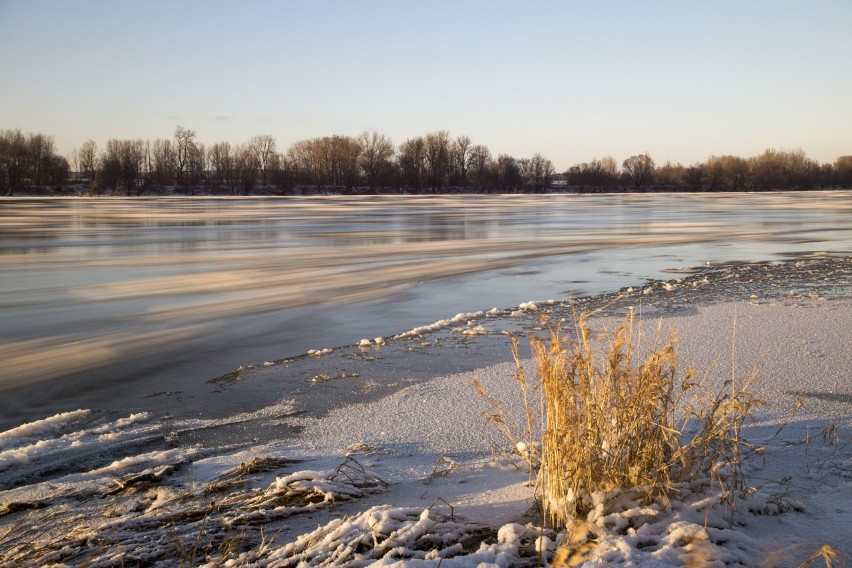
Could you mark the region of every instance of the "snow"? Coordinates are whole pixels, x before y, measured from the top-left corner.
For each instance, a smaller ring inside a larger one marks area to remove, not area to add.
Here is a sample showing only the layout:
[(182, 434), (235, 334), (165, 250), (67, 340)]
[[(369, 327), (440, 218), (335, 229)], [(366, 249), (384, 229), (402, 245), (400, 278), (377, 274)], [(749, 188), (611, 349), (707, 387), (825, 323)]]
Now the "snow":
[[(419, 326), (395, 336), (394, 339), (404, 339), (416, 337), (424, 335), (444, 329), (457, 323), (478, 318), (483, 317), (487, 314), (481, 310), (476, 312), (459, 313), (451, 318), (439, 320), (430, 324)], [(495, 315), (501, 313), (495, 308), (488, 312), (488, 315)]]
[[(852, 363), (847, 346), (852, 344), (852, 300), (847, 293), (830, 299), (780, 290), (776, 298), (755, 289), (736, 301), (720, 301), (673, 309), (664, 299), (692, 292), (694, 284), (674, 282), (652, 307), (641, 302), (647, 290), (667, 288), (661, 282), (625, 291), (646, 335), (652, 338), (662, 314), (664, 335), (669, 326), (677, 330), (680, 361), (706, 372), (705, 381), (718, 384), (757, 368), (756, 394), (767, 403), (743, 435), (763, 450), (745, 465), (746, 482), (733, 510), (724, 504), (721, 488), (709, 479), (693, 479), (679, 485), (670, 503), (645, 503), (636, 491), (592, 495), (594, 508), (565, 532), (540, 527), (529, 472), (520, 456), (531, 449), (526, 441), (511, 444), (484, 420), (491, 407), (472, 390), (476, 380), (512, 417), (524, 416), (512, 363), (484, 364), (469, 372), (449, 373), (422, 381), (401, 381), (399, 389), (373, 400), (347, 401), (324, 415), (301, 412), (299, 400), (281, 399), (263, 407), (222, 418), (171, 419), (151, 412), (106, 414), (80, 410), (59, 414), (0, 433), (0, 536), (0, 566), (28, 563), (94, 566), (189, 563), (207, 566), (538, 566), (540, 556), (550, 561), (570, 540), (575, 561), (586, 566), (797, 566), (823, 545), (831, 545), (850, 564), (852, 557)], [(534, 330), (541, 312), (568, 317), (573, 305), (549, 301), (521, 303), (516, 309), (465, 313), (389, 338), (366, 339), (357, 344), (387, 352), (394, 344), (444, 330), (465, 343), (523, 316)], [(196, 433), (228, 428), (245, 432), (237, 441), (196, 442)], [(613, 330), (626, 307), (590, 319), (594, 331)], [(272, 381), (286, 366), (268, 365), (263, 376)], [(332, 349), (320, 349), (307, 355), (331, 355)]]
[(54, 433), (60, 431), (62, 427), (76, 420), (87, 417), (91, 412), (88, 410), (79, 410), (62, 413), (54, 416), (22, 425), (4, 432), (0, 433), (0, 450), (10, 449), (30, 441), (35, 441), (37, 437), (46, 434)]
[(322, 348), (320, 349), (312, 349), (307, 352), (307, 355), (311, 357), (320, 357), (332, 353), (333, 349), (329, 348)]
[[(20, 466), (50, 456), (57, 457), (69, 452), (78, 452), (83, 449), (91, 449), (95, 451), (107, 442), (118, 443), (128, 438), (149, 434), (157, 429), (154, 427), (135, 429), (130, 427), (139, 424), (144, 424), (148, 418), (148, 413), (138, 413), (110, 422), (96, 422), (78, 430), (66, 431), (78, 425), (81, 420), (92, 415), (89, 411), (80, 410), (73, 412), (65, 413), (15, 428), (0, 435), (0, 439), (3, 443), (0, 450), (0, 474), (15, 466)], [(45, 434), (55, 434), (52, 438), (36, 439)]]

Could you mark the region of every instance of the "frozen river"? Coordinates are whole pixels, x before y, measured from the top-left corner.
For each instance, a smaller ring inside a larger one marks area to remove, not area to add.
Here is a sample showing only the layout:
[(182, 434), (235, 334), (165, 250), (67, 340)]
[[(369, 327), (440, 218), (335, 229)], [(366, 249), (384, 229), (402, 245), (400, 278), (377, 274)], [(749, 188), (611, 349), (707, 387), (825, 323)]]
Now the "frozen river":
[(702, 194), (273, 198), (1, 199), (0, 213), (0, 429), (62, 410), (77, 408), (107, 408), (118, 398), (189, 389), (239, 366), (294, 356), (311, 349), (356, 343), (359, 339), (391, 335), (464, 311), (513, 306), (531, 299), (575, 297), (615, 290), (686, 267), (729, 261), (774, 260), (805, 252), (850, 252), (852, 248), (852, 193), (837, 191), (758, 194)]

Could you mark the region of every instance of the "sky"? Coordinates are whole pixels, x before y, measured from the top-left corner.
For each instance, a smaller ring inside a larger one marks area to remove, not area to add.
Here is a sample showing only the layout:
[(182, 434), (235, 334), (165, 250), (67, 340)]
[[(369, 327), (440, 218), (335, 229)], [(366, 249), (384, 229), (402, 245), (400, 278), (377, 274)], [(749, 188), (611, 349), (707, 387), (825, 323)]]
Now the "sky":
[(524, 159), (539, 151), (562, 172), (573, 164), (608, 155), (621, 160), (646, 151), (660, 164), (668, 160), (688, 165), (715, 155), (754, 156), (768, 148), (801, 150), (822, 163), (852, 153), (852, 2), (848, 0), (786, 1), (509, 1), (156, 0), (0, 0), (0, 128), (50, 134), (63, 155), (92, 138), (102, 149), (108, 138), (171, 138), (177, 125), (196, 130), (198, 141), (242, 143), (257, 135), (272, 134), (282, 151), (298, 140), (336, 134), (355, 136), (366, 130), (386, 134), (396, 143), (440, 129), (468, 137), (492, 151)]

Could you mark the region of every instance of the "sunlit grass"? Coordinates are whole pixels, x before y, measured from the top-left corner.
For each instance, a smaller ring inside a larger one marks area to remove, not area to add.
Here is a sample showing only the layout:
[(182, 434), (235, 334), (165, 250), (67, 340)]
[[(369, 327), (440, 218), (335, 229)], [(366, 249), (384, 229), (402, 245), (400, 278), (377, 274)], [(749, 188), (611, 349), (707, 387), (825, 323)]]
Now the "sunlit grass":
[[(527, 380), (514, 343), (513, 350), (517, 364), (516, 378), (523, 394), (526, 412), (523, 421), (513, 421), (492, 398), (488, 399), (496, 411), (489, 416), (537, 474), (535, 484), (545, 520), (553, 526), (566, 526), (588, 514), (596, 505), (624, 490), (639, 491), (646, 501), (667, 501), (678, 483), (703, 476), (719, 486), (723, 500), (733, 507), (736, 492), (744, 487), (742, 465), (745, 455), (758, 451), (741, 437), (742, 428), (760, 402), (749, 389), (754, 376), (726, 381), (723, 391), (711, 392), (699, 383), (695, 369), (680, 370), (675, 347), (678, 340), (673, 333), (663, 340), (660, 325), (650, 342), (641, 337), (632, 313), (613, 334), (593, 335), (585, 315), (578, 317), (573, 337), (554, 327), (547, 339), (530, 338), (530, 345), (537, 373), (535, 382)], [(533, 407), (534, 391), (539, 390), (541, 409)], [(540, 416), (540, 434), (535, 434), (535, 421)], [(479, 385), (475, 385), (480, 394), (487, 395)]]

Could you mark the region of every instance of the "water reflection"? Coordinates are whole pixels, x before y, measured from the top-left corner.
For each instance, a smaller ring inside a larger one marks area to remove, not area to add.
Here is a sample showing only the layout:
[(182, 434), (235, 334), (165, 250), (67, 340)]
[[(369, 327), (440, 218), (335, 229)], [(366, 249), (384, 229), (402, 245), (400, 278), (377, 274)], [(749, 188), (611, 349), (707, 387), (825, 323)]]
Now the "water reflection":
[[(0, 390), (19, 389), (16, 402), (5, 396), (8, 405), (33, 404), (48, 391), (60, 398), (77, 388), (108, 392), (122, 376), (122, 389), (149, 389), (150, 384), (202, 379), (234, 368), (239, 363), (279, 358), (315, 348), (393, 333), (461, 311), (512, 305), (530, 299), (613, 289), (659, 275), (659, 270), (711, 261), (768, 259), (789, 252), (816, 250), (848, 252), (852, 247), (852, 199), (848, 191), (771, 194), (743, 194), (313, 198), (3, 199), (0, 206), (0, 359), (4, 364)], [(51, 389), (19, 390), (49, 380)]]

